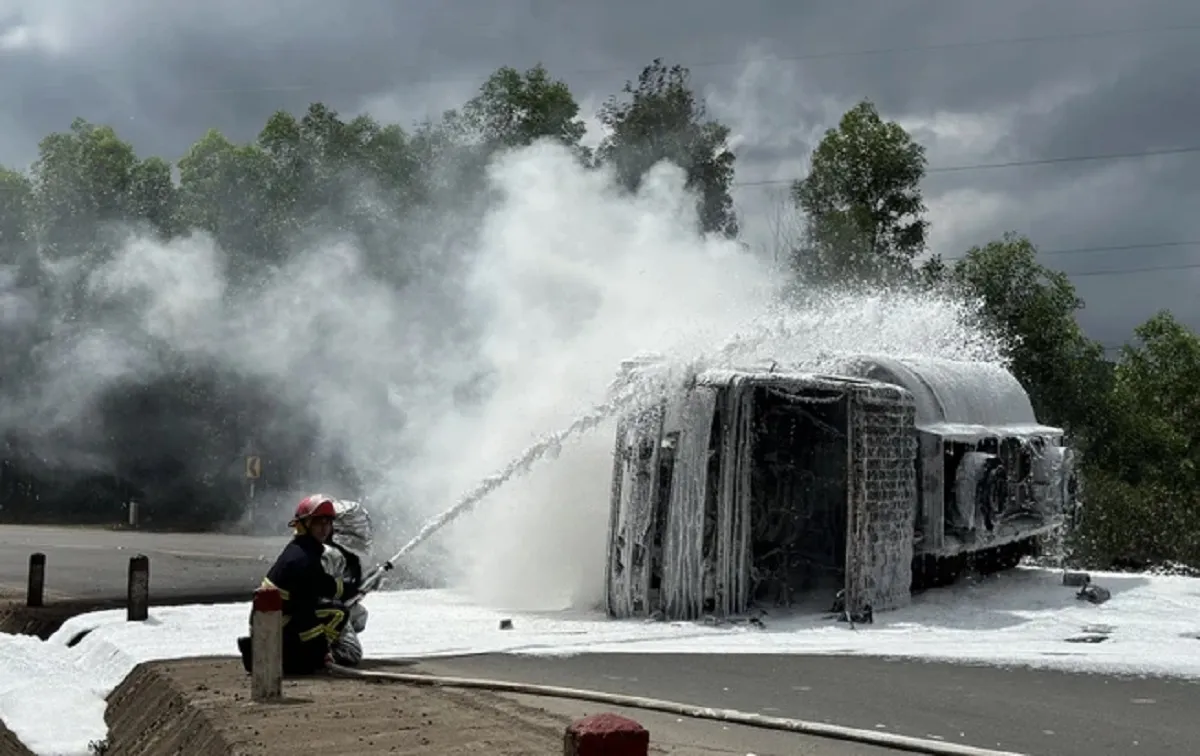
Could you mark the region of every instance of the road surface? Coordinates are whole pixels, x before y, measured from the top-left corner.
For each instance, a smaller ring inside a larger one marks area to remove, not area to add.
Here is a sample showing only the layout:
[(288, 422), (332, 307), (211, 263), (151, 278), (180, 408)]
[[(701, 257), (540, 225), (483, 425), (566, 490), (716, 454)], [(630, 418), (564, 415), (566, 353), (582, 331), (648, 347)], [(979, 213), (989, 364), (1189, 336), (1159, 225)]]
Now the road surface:
[(285, 532), (275, 538), (210, 534), (171, 534), (79, 528), (0, 525), (0, 588), (10, 595), (24, 595), (30, 554), (37, 552), (46, 554), (46, 599), (121, 600), (126, 596), (129, 558), (140, 553), (149, 557), (151, 600), (198, 596), (215, 597), (226, 596), (246, 601), (290, 536)]
[(1179, 681), (1124, 678), (860, 657), (817, 657), (758, 655), (590, 654), (565, 658), (482, 655), (421, 663), (418, 668), (435, 673), (587, 688), (809, 720), (1042, 756), (1157, 756), (1195, 754), (1200, 740), (1200, 717), (1196, 714), (1200, 684)]

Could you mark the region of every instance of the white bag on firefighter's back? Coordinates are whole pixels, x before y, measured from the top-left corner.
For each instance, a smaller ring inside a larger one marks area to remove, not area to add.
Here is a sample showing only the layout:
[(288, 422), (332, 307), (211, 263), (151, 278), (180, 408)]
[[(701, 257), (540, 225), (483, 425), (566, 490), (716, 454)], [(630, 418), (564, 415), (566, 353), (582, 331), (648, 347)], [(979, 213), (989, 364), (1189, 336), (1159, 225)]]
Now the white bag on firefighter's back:
[[(357, 501), (334, 499), (335, 510), (334, 531), (331, 539), (337, 547), (326, 544), (321, 562), (326, 572), (336, 578), (360, 581), (372, 557), (373, 539), (373, 528), (368, 511)], [(348, 624), (356, 633), (365, 630), (368, 612), (359, 602), (351, 608)]]
[(373, 548), (373, 526), (369, 513), (359, 501), (335, 500), (334, 504), (336, 512), (332, 540), (358, 558), (361, 567), (365, 567), (371, 560)]

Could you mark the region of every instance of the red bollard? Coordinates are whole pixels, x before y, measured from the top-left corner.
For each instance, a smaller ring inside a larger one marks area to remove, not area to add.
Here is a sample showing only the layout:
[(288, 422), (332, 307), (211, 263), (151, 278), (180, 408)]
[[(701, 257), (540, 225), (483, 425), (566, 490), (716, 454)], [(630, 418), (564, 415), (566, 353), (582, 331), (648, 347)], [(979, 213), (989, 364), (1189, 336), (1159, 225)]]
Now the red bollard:
[(589, 716), (574, 722), (566, 729), (564, 740), (564, 756), (648, 756), (649, 748), (649, 732), (636, 721), (614, 714), (606, 713)]

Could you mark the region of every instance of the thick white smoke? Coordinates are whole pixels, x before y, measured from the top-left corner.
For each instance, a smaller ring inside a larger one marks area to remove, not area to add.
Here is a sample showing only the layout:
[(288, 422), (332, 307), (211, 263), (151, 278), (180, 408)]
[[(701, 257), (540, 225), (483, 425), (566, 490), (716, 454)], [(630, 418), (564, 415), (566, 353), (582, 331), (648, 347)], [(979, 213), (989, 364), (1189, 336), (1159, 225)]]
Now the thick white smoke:
[[(286, 398), (298, 411), (291, 424), (299, 434), (308, 416), (317, 418), (321, 449), (337, 451), (370, 481), (383, 502), (412, 507), (397, 476), (409, 448), (422, 442), (418, 427), (429, 424), (450, 405), (447, 388), (459, 381), (462, 372), (436, 339), (448, 314), (431, 307), (420, 282), (399, 290), (367, 270), (364, 254), (350, 239), (326, 236), (306, 247), (294, 250), (289, 260), (260, 286), (248, 291), (231, 288), (224, 276), (223, 253), (206, 234), (199, 233), (164, 244), (140, 236), (126, 244), (110, 263), (95, 271), (89, 281), (96, 294), (139, 303), (140, 322), (121, 334), (126, 344), (142, 333), (164, 341), (191, 364), (211, 363), (243, 375), (280, 381)], [(270, 459), (275, 451), (265, 447), (258, 452)], [(282, 527), (288, 512), (277, 513)]]
[[(564, 149), (540, 144), (497, 161), (491, 174), (503, 197), (485, 220), (478, 262), (470, 277), (470, 298), (484, 310), (483, 354), (495, 371), (492, 395), (482, 408), (470, 415), (446, 417), (433, 428), (418, 468), (429, 471), (428, 491), (441, 491), (447, 505), (481, 476), (495, 470), (541, 435), (568, 425), (576, 414), (601, 401), (622, 359), (644, 350), (684, 357), (705, 351), (759, 311), (782, 280), (733, 242), (697, 235), (694, 198), (684, 191), (682, 171), (663, 163), (649, 175), (637, 197), (621, 194), (607, 173), (581, 170)], [(480, 598), (527, 606), (595, 601), (601, 583), (612, 441), (602, 430), (570, 446), (557, 460), (504, 487), (455, 528), (450, 542), (461, 576)]]

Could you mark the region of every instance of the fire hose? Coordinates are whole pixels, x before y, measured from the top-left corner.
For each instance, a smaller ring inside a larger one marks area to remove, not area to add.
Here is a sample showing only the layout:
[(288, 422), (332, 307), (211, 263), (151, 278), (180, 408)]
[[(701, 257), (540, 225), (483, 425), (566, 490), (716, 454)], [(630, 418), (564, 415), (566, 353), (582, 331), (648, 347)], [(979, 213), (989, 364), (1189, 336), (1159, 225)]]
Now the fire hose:
[(598, 703), (603, 705), (653, 711), (692, 718), (831, 739), (932, 756), (1028, 756), (1017, 752), (1002, 751), (914, 737), (736, 710), (707, 707), (645, 697), (609, 693), (600, 691), (495, 680), (360, 670), (330, 664), (326, 669), (331, 675), (383, 684), (392, 683), (422, 686), (483, 690), (491, 692), (548, 697)]

